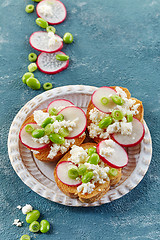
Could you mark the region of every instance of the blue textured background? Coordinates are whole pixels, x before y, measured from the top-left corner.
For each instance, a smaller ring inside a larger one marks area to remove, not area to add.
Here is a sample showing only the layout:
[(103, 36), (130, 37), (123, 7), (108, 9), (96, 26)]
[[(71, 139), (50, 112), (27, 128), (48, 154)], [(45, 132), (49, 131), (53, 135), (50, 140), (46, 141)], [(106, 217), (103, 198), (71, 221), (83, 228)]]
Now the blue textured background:
[(74, 35), (74, 44), (64, 46), (63, 51), (70, 56), (70, 64), (68, 69), (56, 75), (47, 75), (37, 71), (34, 75), (43, 83), (49, 81), (53, 83), (55, 87), (71, 84), (82, 84), (98, 86), (109, 85), (118, 85), (126, 87), (131, 91), (132, 95), (143, 101), (145, 112), (145, 119), (150, 129), (153, 141), (153, 156), (149, 170), (140, 184), (126, 196), (109, 204), (93, 208), (75, 208), (63, 206), (46, 200), (30, 190), (18, 177), (11, 166), (7, 151), (7, 137), (10, 125), (14, 117), (23, 105), (43, 90), (35, 91), (30, 89), (22, 83), (21, 77), (27, 70), (28, 61), (27, 56), (32, 50), (28, 41), (29, 37), (33, 31), (39, 30), (35, 23), (36, 13), (30, 14), (25, 13), (24, 8), (32, 0), (4, 0), (0, 0), (0, 28), (1, 32), (0, 39), (0, 94), (1, 102), (0, 109), (1, 113), (0, 124), (0, 188), (1, 192), (0, 211), (0, 239), (4, 240), (19, 239), (22, 234), (28, 233), (28, 224), (24, 223), (22, 229), (12, 225), (13, 220), (18, 217), (24, 222), (24, 216), (15, 206), (29, 203), (41, 211), (43, 217), (49, 220), (51, 224), (51, 230), (47, 235), (29, 233), (33, 239), (42, 240), (57, 240), (66, 239), (81, 240), (130, 239), (135, 240), (160, 239), (160, 229), (159, 186), (160, 182), (159, 175), (159, 166), (160, 154), (159, 147), (160, 123), (159, 119), (160, 105), (160, 0), (110, 0), (106, 1), (102, 0), (64, 0), (68, 13), (66, 21), (56, 27), (57, 33), (61, 36), (68, 31)]

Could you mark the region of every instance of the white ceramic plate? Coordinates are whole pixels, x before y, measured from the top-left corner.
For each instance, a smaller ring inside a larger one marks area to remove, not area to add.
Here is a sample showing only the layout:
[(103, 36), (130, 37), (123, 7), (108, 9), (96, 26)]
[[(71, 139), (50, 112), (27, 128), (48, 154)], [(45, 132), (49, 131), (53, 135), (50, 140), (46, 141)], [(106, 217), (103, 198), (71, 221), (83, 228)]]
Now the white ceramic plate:
[(8, 139), (8, 151), (11, 163), (14, 169), (23, 182), (34, 191), (45, 198), (50, 200), (64, 205), (73, 206), (98, 206), (102, 204), (108, 203), (123, 196), (136, 187), (143, 178), (148, 169), (151, 160), (152, 152), (152, 145), (150, 133), (147, 126), (144, 121), (145, 131), (145, 136), (141, 144), (131, 148), (128, 148), (127, 150), (129, 157), (129, 162), (127, 166), (122, 170), (122, 177), (119, 183), (110, 189), (105, 196), (104, 196), (98, 201), (91, 204), (87, 204), (83, 203), (76, 199), (72, 199), (63, 194), (56, 185), (53, 174), (53, 171), (55, 167), (55, 163), (46, 163), (39, 161), (35, 159), (31, 151), (24, 147), (19, 140), (19, 134), (20, 128), (22, 124), (27, 117), (32, 114), (34, 110), (38, 109), (42, 109), (47, 107), (49, 103), (55, 99), (64, 98), (69, 100), (79, 107), (86, 111), (89, 102), (91, 98), (91, 94), (96, 90), (96, 87), (80, 85), (71, 85), (53, 89), (45, 92), (37, 96), (27, 103), (25, 105), (18, 113), (15, 117), (10, 128)]

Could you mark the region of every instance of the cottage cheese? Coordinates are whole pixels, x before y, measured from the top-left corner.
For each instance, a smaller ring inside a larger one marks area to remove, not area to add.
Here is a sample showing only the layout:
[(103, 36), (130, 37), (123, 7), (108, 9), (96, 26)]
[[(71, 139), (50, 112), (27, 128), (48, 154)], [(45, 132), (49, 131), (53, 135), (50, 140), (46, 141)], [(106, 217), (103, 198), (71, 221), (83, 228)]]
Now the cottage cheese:
[(49, 137), (46, 135), (42, 136), (44, 137), (38, 138), (33, 138), (32, 136), (33, 141), (41, 144), (45, 144), (43, 143), (48, 144), (50, 142)]
[(30, 204), (26, 204), (22, 209), (22, 213), (25, 214), (26, 214), (32, 211), (33, 209), (31, 205)]
[(54, 33), (50, 31), (49, 33), (48, 31), (48, 39), (49, 37), (48, 44), (49, 48), (50, 48), (54, 47), (57, 42), (59, 42), (63, 41), (60, 37), (55, 35)]
[(52, 17), (53, 16), (52, 7), (48, 5), (43, 5), (45, 4), (41, 5), (38, 7), (38, 12), (42, 15), (46, 17)]
[(94, 183), (89, 182), (87, 183), (83, 183), (79, 186), (77, 187), (77, 191), (80, 192), (82, 192), (83, 196), (85, 193), (91, 194), (89, 193), (93, 193), (91, 192), (93, 191), (95, 187)]
[(49, 113), (44, 112), (41, 110), (36, 110), (36, 112), (35, 110), (33, 114), (34, 118), (34, 119), (38, 126), (41, 126), (43, 122), (46, 118), (50, 117), (49, 114)]
[(70, 161), (71, 161), (75, 163), (76, 164), (80, 164), (85, 163), (88, 159), (89, 158), (87, 152), (87, 150), (85, 150), (81, 147), (74, 145), (73, 145), (71, 150), (70, 151), (71, 157), (67, 160)]
[(16, 225), (17, 227), (21, 227), (23, 223), (24, 222), (22, 222), (18, 219), (14, 219), (14, 221), (12, 225)]
[(114, 149), (115, 143), (113, 140), (109, 139), (110, 140), (105, 140), (104, 142), (106, 146), (106, 147), (100, 149), (100, 155), (106, 158), (107, 157), (112, 155), (115, 151)]

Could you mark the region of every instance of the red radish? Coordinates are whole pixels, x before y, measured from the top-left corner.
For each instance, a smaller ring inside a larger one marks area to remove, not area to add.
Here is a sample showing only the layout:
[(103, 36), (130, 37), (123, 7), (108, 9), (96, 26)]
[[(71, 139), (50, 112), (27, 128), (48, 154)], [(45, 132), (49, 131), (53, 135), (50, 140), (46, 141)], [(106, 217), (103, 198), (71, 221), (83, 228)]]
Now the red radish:
[(56, 54), (61, 54), (66, 55), (63, 52), (59, 51), (60, 52), (53, 53), (49, 54), (51, 53), (42, 53), (38, 56), (37, 61), (37, 65), (40, 71), (41, 71), (48, 74), (55, 74), (60, 72), (67, 68), (69, 64), (69, 60), (65, 61), (60, 61), (56, 59)]
[[(63, 41), (61, 37), (55, 34), (52, 34), (50, 38), (50, 33), (43, 31), (36, 31), (38, 32), (34, 32), (30, 37), (29, 42), (32, 48), (39, 51), (49, 53), (53, 53), (58, 51), (62, 49), (63, 47)], [(53, 45), (50, 45), (50, 40), (52, 36), (52, 35), (57, 39)]]
[(37, 5), (36, 10), (38, 17), (45, 19), (48, 23), (52, 25), (56, 25), (62, 23), (65, 19), (67, 14), (66, 9), (63, 3), (58, 0), (43, 0)]
[[(109, 96), (112, 95), (116, 95), (116, 91), (113, 89), (109, 87), (103, 86), (105, 87), (101, 87), (94, 91), (94, 93), (92, 95), (91, 100), (94, 106), (100, 111), (105, 113), (109, 113), (113, 111), (112, 110), (116, 107), (116, 104), (111, 100)], [(109, 103), (105, 105), (104, 105), (101, 103), (101, 99), (104, 97), (109, 98)]]
[(57, 108), (63, 106), (65, 107), (70, 106), (74, 106), (74, 104), (68, 100), (64, 99), (57, 99), (53, 101), (48, 105), (47, 111), (48, 113), (50, 108), (55, 108), (56, 107)]
[(134, 116), (132, 123), (132, 133), (129, 135), (123, 135), (120, 133), (114, 133), (112, 136), (115, 141), (116, 142), (121, 145), (125, 147), (130, 147), (134, 146), (138, 144), (142, 141), (143, 137), (144, 137), (145, 131), (143, 124), (136, 118)]
[(87, 124), (87, 119), (84, 111), (81, 109), (75, 106), (69, 106), (65, 108), (60, 111), (59, 114), (62, 114), (64, 116), (64, 120), (68, 121), (68, 120), (72, 121), (76, 119), (77, 117), (76, 127), (74, 128), (73, 129), (70, 133), (66, 138), (69, 139), (71, 139), (79, 137), (84, 132), (85, 132)]
[(70, 161), (63, 161), (59, 163), (56, 169), (57, 176), (60, 181), (65, 184), (69, 186), (78, 186), (82, 183), (80, 179), (73, 179), (69, 178), (68, 174), (68, 170), (71, 169), (71, 168), (76, 166), (75, 164)]
[[(27, 124), (23, 126), (24, 127), (20, 130), (19, 137), (23, 145), (30, 149), (37, 150), (43, 149), (44, 148), (48, 146), (48, 144), (44, 143), (43, 144), (35, 142), (33, 139), (31, 134), (26, 132), (25, 130), (25, 126), (27, 125), (29, 125)], [(39, 129), (42, 127), (40, 127), (35, 123), (29, 123), (29, 124), (30, 125), (34, 127), (35, 129)]]
[(106, 141), (108, 140), (104, 140), (100, 142), (97, 146), (97, 152), (102, 160), (104, 162), (110, 166), (110, 167), (117, 168), (122, 168), (127, 165), (128, 161), (128, 157), (127, 153), (124, 149), (124, 148), (119, 145), (120, 144), (114, 143), (114, 148), (113, 146), (114, 151), (113, 152), (110, 156), (104, 155), (102, 153), (102, 149), (106, 150), (107, 153), (107, 147), (108, 147), (105, 142)]

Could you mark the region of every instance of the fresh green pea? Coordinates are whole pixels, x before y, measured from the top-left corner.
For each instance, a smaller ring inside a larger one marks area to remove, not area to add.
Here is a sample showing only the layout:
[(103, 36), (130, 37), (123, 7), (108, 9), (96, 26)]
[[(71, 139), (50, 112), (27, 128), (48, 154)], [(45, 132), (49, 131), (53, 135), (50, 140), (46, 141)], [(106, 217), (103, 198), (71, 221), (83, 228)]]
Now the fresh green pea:
[(104, 105), (104, 106), (108, 104), (109, 103), (109, 99), (106, 97), (102, 97), (101, 100), (102, 105)]
[(36, 63), (32, 63), (28, 65), (28, 68), (29, 72), (33, 72), (37, 70), (37, 64)]
[(108, 173), (109, 175), (114, 177), (117, 176), (118, 172), (118, 170), (114, 168), (110, 168)]
[(28, 223), (32, 223), (34, 221), (38, 220), (38, 219), (40, 216), (40, 212), (37, 210), (33, 210), (27, 214), (26, 217), (26, 222)]
[(94, 153), (96, 153), (96, 147), (92, 147), (88, 149), (88, 155), (90, 156)]
[(37, 55), (34, 53), (30, 53), (28, 56), (28, 60), (31, 62), (35, 62), (37, 59)]
[(58, 114), (58, 110), (54, 108), (50, 108), (49, 111), (49, 113), (51, 116), (56, 115)]
[(122, 111), (118, 110), (113, 110), (111, 114), (114, 119), (117, 120), (122, 120), (124, 116), (123, 115)]
[(24, 84), (26, 84), (26, 80), (31, 77), (34, 77), (34, 74), (30, 72), (27, 72), (23, 75), (22, 80)]
[(112, 95), (111, 98), (114, 103), (118, 105), (122, 105), (124, 102), (122, 98), (117, 95)]
[(38, 221), (33, 221), (29, 226), (29, 231), (34, 232), (38, 232), (40, 229), (40, 225)]
[(74, 179), (75, 179), (79, 176), (78, 169), (79, 168), (76, 167), (72, 168), (68, 170), (68, 174), (69, 178)]
[(50, 124), (46, 125), (47, 126), (43, 129), (45, 130), (45, 135), (49, 135), (48, 136), (52, 133), (54, 132), (54, 126), (51, 124)]
[(66, 128), (62, 127), (59, 131), (58, 133), (63, 137), (67, 137), (69, 134), (69, 130)]
[(89, 158), (87, 162), (91, 164), (97, 165), (98, 164), (99, 160), (100, 159), (98, 154), (97, 153), (93, 153)]
[(49, 117), (47, 118), (42, 122), (41, 127), (44, 128), (49, 124), (54, 122), (53, 118)]
[(48, 26), (48, 22), (42, 18), (37, 18), (36, 21), (37, 25), (43, 28), (47, 28)]
[(43, 89), (46, 91), (52, 89), (52, 83), (48, 82), (47, 82), (43, 84)]
[(32, 13), (34, 10), (34, 5), (30, 4), (26, 6), (25, 11), (28, 13)]
[(56, 57), (57, 60), (61, 61), (65, 61), (69, 60), (69, 56), (62, 54), (57, 54)]
[(40, 223), (40, 231), (43, 233), (45, 233), (49, 231), (50, 227), (50, 225), (48, 221), (46, 220), (42, 220)]
[(21, 240), (30, 240), (30, 236), (28, 235), (22, 235), (20, 239)]
[(83, 164), (81, 164), (78, 169), (78, 171), (79, 175), (83, 176), (86, 172), (87, 171), (87, 167)]
[(32, 125), (28, 124), (25, 126), (25, 131), (28, 133), (32, 133), (34, 130), (35, 129)]
[(56, 29), (52, 26), (48, 26), (46, 29), (47, 32), (51, 32), (55, 33), (56, 31)]
[(93, 172), (90, 171), (88, 172), (87, 173), (83, 175), (82, 179), (82, 183), (87, 183), (91, 180), (93, 176)]
[(59, 121), (63, 121), (64, 120), (64, 116), (62, 114), (58, 114), (56, 117), (56, 120)]
[(41, 0), (33, 0), (31, 1), (38, 2), (43, 1)]
[(45, 133), (44, 129), (35, 129), (32, 133), (32, 137), (35, 138), (40, 138), (44, 136), (45, 134)]
[(63, 41), (68, 44), (72, 43), (73, 41), (73, 35), (71, 33), (67, 32), (68, 33), (65, 33), (63, 37)]
[(99, 128), (103, 129), (106, 128), (111, 124), (112, 124), (113, 120), (112, 117), (109, 116), (104, 118), (99, 122)]
[(38, 79), (31, 77), (27, 79), (26, 82), (27, 86), (28, 86), (34, 90), (36, 90), (40, 89), (41, 85)]
[(53, 133), (49, 135), (49, 139), (53, 142), (57, 144), (58, 144), (62, 145), (65, 141), (64, 137), (63, 137), (60, 135), (56, 133)]
[(132, 122), (133, 120), (133, 115), (131, 114), (127, 114), (127, 122)]

